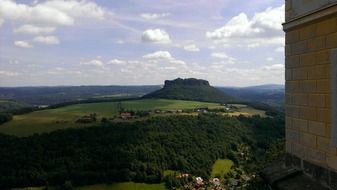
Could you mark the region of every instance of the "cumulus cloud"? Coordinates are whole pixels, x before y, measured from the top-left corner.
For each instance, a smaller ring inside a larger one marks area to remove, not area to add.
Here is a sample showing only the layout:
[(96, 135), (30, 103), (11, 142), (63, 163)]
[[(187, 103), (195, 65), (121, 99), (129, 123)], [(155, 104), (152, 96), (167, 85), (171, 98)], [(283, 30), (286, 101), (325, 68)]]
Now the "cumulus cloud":
[(0, 70), (0, 77), (1, 75), (10, 76), (8, 77), (16, 76), (21, 75), (19, 74), (21, 73), (8, 71)]
[(154, 43), (159, 43), (164, 44), (171, 43), (171, 40), (169, 35), (165, 30), (159, 29), (147, 29), (149, 30), (145, 30), (142, 34), (142, 36), (141, 38), (143, 42)]
[(190, 45), (186, 45), (182, 48), (184, 48), (184, 50), (192, 52), (197, 52), (201, 50), (194, 44), (188, 44)]
[(98, 59), (92, 59), (94, 60), (84, 61), (80, 62), (80, 65), (86, 65), (90, 66), (103, 67), (104, 65), (102, 61)]
[(41, 24), (54, 25), (72, 25), (75, 23), (75, 19), (81, 17), (88, 18), (103, 19), (105, 14), (105, 10), (93, 2), (85, 0), (78, 1), (74, 0), (56, 0), (46, 1), (41, 3), (37, 3), (32, 5), (21, 4), (11, 0), (2, 0), (0, 3), (0, 18), (7, 20), (18, 20), (23, 21), (29, 23), (37, 23)]
[(14, 28), (14, 32), (19, 33), (30, 34), (34, 35), (43, 34), (48, 34), (54, 32), (56, 28), (54, 27), (43, 27), (27, 24), (25, 25), (23, 25), (15, 29)]
[(115, 65), (124, 65), (127, 63), (125, 61), (117, 59), (113, 59), (109, 61), (108, 64)]
[(253, 17), (249, 18), (245, 13), (241, 13), (231, 19), (223, 26), (215, 30), (206, 32), (206, 37), (213, 40), (216, 43), (220, 43), (229, 46), (239, 46), (256, 47), (264, 45), (278, 44), (283, 44), (284, 40), (282, 28), (282, 24), (284, 21), (284, 5), (274, 8), (268, 8), (262, 12), (255, 13)]
[(144, 55), (143, 58), (149, 60), (164, 59), (170, 59), (172, 58), (171, 54), (167, 51), (158, 51), (156, 52)]
[(167, 13), (143, 13), (139, 15), (141, 16), (141, 17), (147, 20), (153, 20), (165, 17), (171, 14)]
[(223, 67), (225, 65), (231, 64), (235, 64), (237, 61), (238, 60), (234, 58), (230, 56), (229, 57), (226, 53), (220, 52), (215, 52), (211, 54), (211, 58), (212, 57), (219, 60), (221, 61), (214, 62), (212, 65), (212, 67), (217, 68)]
[(29, 42), (25, 41), (15, 41), (14, 44), (15, 46), (23, 48), (32, 48), (33, 47)]
[(38, 36), (33, 39), (36, 42), (48, 45), (55, 45), (60, 43), (58, 38), (55, 36)]
[[(280, 84), (284, 82), (284, 64), (274, 64), (253, 68), (236, 68), (225, 59), (223, 55), (215, 57), (213, 58), (219, 61), (208, 65), (204, 65), (193, 62), (186, 62), (173, 56), (172, 54), (166, 51), (158, 51), (142, 56), (142, 59), (136, 60), (127, 60), (113, 59), (109, 61), (103, 61), (95, 59), (81, 63), (87, 65), (98, 66), (99, 70), (91, 69), (82, 70), (82, 73), (97, 78), (98, 76), (106, 80), (113, 80), (126, 81), (130, 84), (141, 84), (160, 84), (165, 80), (179, 77), (188, 78), (186, 77), (202, 78), (209, 80), (214, 85), (242, 85), (243, 81), (247, 85), (254, 85), (261, 84), (272, 81)], [(112, 62), (117, 64), (109, 64)]]
[[(185, 69), (186, 65), (186, 62), (182, 60), (176, 58), (172, 56), (170, 52), (166, 51), (158, 51), (156, 52), (144, 55), (143, 58), (144, 59), (149, 63), (153, 63), (168, 64), (164, 66), (163, 69), (167, 69), (172, 70), (172, 68), (177, 68), (183, 66)], [(153, 66), (160, 67), (160, 65), (159, 65), (155, 65)]]
[(277, 52), (284, 52), (284, 48), (285, 50), (284, 46), (282, 46), (275, 48), (274, 51)]
[(263, 70), (272, 71), (277, 71), (284, 70), (285, 66), (284, 68), (284, 64), (275, 64), (270, 66), (265, 66), (264, 65)]

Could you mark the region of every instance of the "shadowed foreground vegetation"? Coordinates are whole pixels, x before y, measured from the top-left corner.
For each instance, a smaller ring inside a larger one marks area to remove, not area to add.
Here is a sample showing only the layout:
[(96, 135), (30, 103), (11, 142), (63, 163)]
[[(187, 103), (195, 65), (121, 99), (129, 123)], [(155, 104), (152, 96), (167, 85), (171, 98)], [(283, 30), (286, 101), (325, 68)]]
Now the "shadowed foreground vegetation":
[[(0, 188), (54, 185), (60, 185), (69, 180), (74, 186), (96, 184), (105, 184), (130, 181), (152, 183), (161, 183), (164, 179), (163, 170), (181, 171), (205, 178), (210, 177), (212, 166), (217, 159), (228, 158), (233, 161), (235, 165), (242, 167), (247, 171), (256, 172), (261, 163), (265, 164), (267, 158), (263, 155), (269, 155), (271, 160), (278, 151), (268, 153), (271, 146), (284, 137), (284, 122), (282, 116), (273, 118), (249, 117), (240, 116), (236, 117), (209, 115), (191, 116), (157, 117), (146, 120), (128, 123), (105, 123), (100, 127), (92, 127), (76, 129), (59, 130), (48, 134), (35, 135), (21, 138), (3, 135), (0, 136)], [(245, 147), (245, 155), (251, 159), (245, 164), (240, 155), (241, 147)]]

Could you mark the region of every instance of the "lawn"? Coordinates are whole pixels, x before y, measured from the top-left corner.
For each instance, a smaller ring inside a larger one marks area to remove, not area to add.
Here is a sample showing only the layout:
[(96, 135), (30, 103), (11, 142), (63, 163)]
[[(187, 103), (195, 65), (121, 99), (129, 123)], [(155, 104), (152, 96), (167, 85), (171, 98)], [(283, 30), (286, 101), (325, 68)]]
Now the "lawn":
[(219, 159), (213, 164), (212, 168), (211, 177), (216, 177), (220, 176), (222, 179), (224, 175), (230, 171), (232, 166), (233, 166), (233, 162), (231, 160), (227, 159)]
[(238, 107), (238, 111), (231, 113), (229, 113), (229, 115), (233, 116), (246, 115), (244, 116), (260, 115), (262, 117), (266, 117), (265, 111), (261, 110), (258, 110), (254, 108), (246, 106), (247, 107)]
[(138, 183), (130, 182), (126, 182), (124, 183), (117, 183), (109, 185), (102, 184), (96, 185), (86, 186), (74, 188), (76, 190), (165, 190), (165, 186), (163, 183), (159, 184), (152, 184)]
[[(55, 109), (50, 109), (38, 111), (27, 114), (14, 116), (13, 120), (0, 126), (0, 133), (2, 133), (19, 136), (28, 136), (37, 133), (49, 132), (60, 129), (92, 126), (94, 124), (79, 124), (74, 122), (79, 118), (90, 113), (96, 113), (99, 121), (103, 117), (112, 117), (117, 115), (117, 102), (104, 102), (102, 103), (98, 103), (80, 104), (72, 105)], [(192, 109), (198, 107), (202, 107), (206, 106), (210, 108), (218, 108), (222, 106), (215, 103), (210, 103), (191, 101), (172, 100), (160, 99), (146, 99), (144, 100), (135, 100), (122, 102), (122, 108), (130, 110), (149, 110), (160, 109), (164, 110), (179, 109)]]

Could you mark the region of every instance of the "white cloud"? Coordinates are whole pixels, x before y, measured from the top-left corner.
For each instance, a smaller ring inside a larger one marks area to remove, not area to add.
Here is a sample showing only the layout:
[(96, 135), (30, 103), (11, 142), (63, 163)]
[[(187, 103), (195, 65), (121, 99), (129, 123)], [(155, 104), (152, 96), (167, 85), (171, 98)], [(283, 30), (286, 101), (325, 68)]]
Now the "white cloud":
[(116, 44), (125, 44), (125, 41), (121, 40), (118, 40), (117, 39)]
[(230, 57), (226, 54), (221, 52), (216, 52), (211, 54), (212, 57), (222, 59)]
[[(145, 63), (155, 63), (158, 65), (152, 65), (155, 67), (159, 67), (158, 69), (165, 69), (170, 68), (171, 71), (173, 67), (182, 69), (182, 66), (185, 70), (186, 66), (186, 62), (182, 60), (177, 59), (170, 54), (170, 52), (166, 51), (158, 51), (156, 52), (144, 55), (143, 58), (144, 59), (148, 62)], [(149, 66), (153, 66), (151, 65), (146, 65)], [(156, 69), (158, 68), (154, 68), (152, 69)], [(162, 65), (162, 68), (159, 68), (161, 67)]]
[(172, 58), (171, 54), (167, 51), (156, 51), (158, 52), (151, 53), (143, 56), (143, 58), (148, 60), (163, 59), (170, 59)]
[(92, 59), (94, 60), (84, 61), (80, 62), (80, 65), (86, 65), (90, 66), (103, 67), (104, 65), (102, 61), (98, 59)]
[(228, 21), (223, 27), (210, 31), (206, 32), (206, 37), (213, 40), (215, 43), (219, 43), (228, 46), (237, 46), (256, 47), (264, 45), (284, 44), (284, 35), (282, 29), (282, 24), (284, 21), (284, 5), (274, 8), (268, 8), (262, 12), (255, 13), (253, 17), (249, 18), (245, 13), (241, 13)]
[(113, 59), (109, 61), (108, 64), (115, 65), (124, 65), (127, 63), (125, 61), (117, 59)]
[(4, 21), (4, 19), (0, 18), (0, 27), (3, 25)]
[(170, 36), (169, 35), (165, 30), (157, 29), (148, 29), (142, 33), (142, 37), (141, 38), (143, 42), (155, 43), (159, 43), (166, 44), (171, 42)]
[(5, 20), (17, 20), (32, 24), (33, 23), (43, 24), (48, 25), (74, 25), (76, 18), (86, 18), (103, 19), (106, 12), (105, 10), (93, 2), (85, 0), (78, 1), (74, 0), (55, 0), (45, 1), (40, 3), (36, 3), (32, 5), (23, 4), (10, 0), (0, 0), (0, 17)]
[(278, 52), (284, 52), (285, 47), (283, 46), (279, 47), (278, 47), (273, 51)]
[(266, 60), (269, 61), (274, 61), (274, 58), (272, 57), (267, 57)]
[(33, 25), (27, 24), (25, 25), (23, 25), (18, 28), (14, 29), (14, 32), (19, 33), (31, 34), (35, 35), (42, 34), (48, 34), (54, 32), (56, 28), (54, 27), (41, 27)]
[(147, 20), (153, 20), (165, 17), (171, 14), (167, 13), (143, 13), (139, 15), (141, 16), (141, 17)]
[(222, 27), (213, 31), (214, 32), (207, 32), (206, 35), (208, 38), (215, 39), (219, 39), (233, 37), (241, 37), (250, 36), (261, 32), (262, 31), (258, 28), (253, 28), (251, 27), (251, 23), (248, 19), (247, 15), (244, 13), (240, 13), (239, 15), (234, 17), (229, 21)]
[(15, 41), (14, 44), (15, 46), (23, 48), (32, 48), (33, 47), (29, 42), (25, 41)]
[(58, 38), (55, 36), (38, 36), (33, 39), (36, 42), (48, 45), (55, 45), (60, 43)]
[(0, 77), (1, 75), (10, 76), (8, 77), (16, 76), (21, 75), (19, 74), (21, 73), (8, 71), (0, 70)]
[(272, 71), (277, 71), (284, 70), (285, 67), (284, 64), (276, 64), (269, 66), (265, 66), (264, 65), (263, 70)]
[(43, 3), (45, 4), (42, 4), (48, 8), (50, 7), (63, 12), (69, 15), (74, 18), (79, 17), (85, 18), (104, 19), (105, 14), (107, 14), (105, 10), (101, 7), (96, 4), (95, 2), (86, 0), (77, 1), (75, 0), (53, 0)]
[(183, 47), (184, 49), (184, 50), (193, 52), (197, 52), (201, 50), (194, 44), (190, 44), (188, 45), (187, 45)]
[(218, 59), (222, 60), (221, 61), (215, 62), (214, 61), (213, 66), (218, 67), (222, 65), (233, 64), (234, 64), (238, 61), (236, 59), (222, 52), (215, 52), (211, 54), (212, 57)]

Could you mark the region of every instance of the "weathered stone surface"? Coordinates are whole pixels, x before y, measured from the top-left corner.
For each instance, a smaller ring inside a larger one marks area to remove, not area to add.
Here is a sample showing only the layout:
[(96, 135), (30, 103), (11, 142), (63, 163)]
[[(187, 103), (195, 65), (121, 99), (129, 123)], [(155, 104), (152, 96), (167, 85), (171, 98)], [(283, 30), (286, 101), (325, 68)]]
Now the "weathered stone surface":
[[(287, 0), (286, 4), (289, 4), (285, 7), (288, 7), (286, 18), (287, 21), (297, 17), (302, 16), (321, 8), (332, 4), (337, 2), (337, 0)], [(320, 31), (320, 33), (324, 33), (324, 31)]]
[(303, 165), (304, 172), (308, 174), (317, 180), (318, 180), (327, 185), (329, 184), (329, 171), (325, 168), (318, 166), (304, 160)]
[(297, 174), (299, 175), (289, 176), (289, 177), (274, 184), (275, 189), (284, 190), (330, 190), (329, 188), (325, 187), (311, 178), (303, 174)]
[[(337, 0), (286, 0), (286, 22), (283, 27), (286, 32), (286, 57), (285, 64), (286, 94), (285, 98), (286, 116), (286, 141), (287, 152), (292, 155), (285, 159), (287, 165), (303, 170), (308, 175), (334, 190), (337, 190), (337, 169), (337, 80), (333, 79), (337, 74)], [(295, 179), (287, 180), (288, 183), (280, 184), (280, 189), (303, 189), (307, 190), (314, 189), (324, 189), (324, 187), (312, 186), (303, 186), (307, 179), (296, 175)]]

